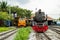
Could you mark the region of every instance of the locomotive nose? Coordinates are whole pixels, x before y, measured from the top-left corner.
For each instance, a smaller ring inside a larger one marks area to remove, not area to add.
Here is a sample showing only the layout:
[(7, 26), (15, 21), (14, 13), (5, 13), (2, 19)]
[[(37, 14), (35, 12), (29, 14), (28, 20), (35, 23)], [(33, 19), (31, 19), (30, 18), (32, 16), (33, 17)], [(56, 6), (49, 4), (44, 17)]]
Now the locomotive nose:
[(41, 25), (37, 26), (35, 25), (32, 27), (35, 32), (40, 32), (38, 33), (44, 32), (48, 30), (48, 26), (46, 25)]

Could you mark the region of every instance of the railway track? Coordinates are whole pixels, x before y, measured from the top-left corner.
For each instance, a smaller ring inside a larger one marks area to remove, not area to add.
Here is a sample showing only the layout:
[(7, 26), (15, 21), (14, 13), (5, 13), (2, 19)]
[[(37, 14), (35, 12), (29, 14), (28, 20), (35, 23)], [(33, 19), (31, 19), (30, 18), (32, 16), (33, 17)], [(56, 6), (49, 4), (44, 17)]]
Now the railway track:
[(51, 30), (56, 32), (56, 33), (60, 34), (60, 25), (59, 27), (55, 26), (50, 27), (48, 28), (51, 29)]
[(47, 31), (43, 33), (39, 33), (33, 32), (33, 34), (31, 33), (32, 34), (30, 39), (28, 40), (60, 40), (60, 35), (50, 29), (47, 30)]
[(56, 28), (60, 29), (60, 26), (56, 26), (55, 24), (55, 26), (53, 25), (48, 27), (55, 28)]
[(0, 37), (1, 36), (8, 33), (13, 31), (17, 29), (13, 29), (5, 32), (0, 33)]
[(36, 40), (52, 40), (48, 37), (49, 36), (44, 33), (36, 33)]
[[(5, 40), (9, 37), (15, 33), (16, 33), (17, 29), (13, 29), (15, 30), (8, 31), (1, 34), (0, 35), (0, 40)], [(9, 38), (9, 40), (10, 40), (10, 39)]]
[(50, 29), (58, 34), (55, 36), (58, 36), (56, 37), (60, 39), (60, 31), (55, 29)]
[(49, 35), (47, 35), (44, 33), (43, 33), (48, 40), (50, 40), (52, 39), (47, 36)]
[(56, 33), (60, 34), (60, 29), (54, 28), (50, 28), (51, 30), (56, 32)]

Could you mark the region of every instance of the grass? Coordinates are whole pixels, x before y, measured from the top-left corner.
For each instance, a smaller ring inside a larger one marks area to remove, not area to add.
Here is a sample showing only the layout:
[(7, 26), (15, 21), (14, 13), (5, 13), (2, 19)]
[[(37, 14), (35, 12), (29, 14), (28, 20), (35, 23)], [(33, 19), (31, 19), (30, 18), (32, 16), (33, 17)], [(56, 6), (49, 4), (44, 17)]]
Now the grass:
[(12, 29), (14, 28), (4, 27), (0, 27), (0, 32), (4, 32)]
[(30, 33), (32, 29), (30, 28), (32, 27), (27, 27), (25, 28), (20, 28), (17, 33), (14, 39), (15, 40), (28, 40), (29, 36)]

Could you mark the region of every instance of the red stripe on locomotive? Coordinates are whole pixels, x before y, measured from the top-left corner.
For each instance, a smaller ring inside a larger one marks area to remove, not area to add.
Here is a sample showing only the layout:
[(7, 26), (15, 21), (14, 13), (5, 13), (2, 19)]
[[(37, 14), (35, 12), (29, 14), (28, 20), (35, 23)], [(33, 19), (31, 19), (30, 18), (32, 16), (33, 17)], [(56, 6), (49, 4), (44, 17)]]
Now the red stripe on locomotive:
[(44, 27), (39, 27), (36, 25), (35, 25), (32, 27), (35, 32), (44, 32), (48, 30), (48, 26), (46, 25), (42, 26)]

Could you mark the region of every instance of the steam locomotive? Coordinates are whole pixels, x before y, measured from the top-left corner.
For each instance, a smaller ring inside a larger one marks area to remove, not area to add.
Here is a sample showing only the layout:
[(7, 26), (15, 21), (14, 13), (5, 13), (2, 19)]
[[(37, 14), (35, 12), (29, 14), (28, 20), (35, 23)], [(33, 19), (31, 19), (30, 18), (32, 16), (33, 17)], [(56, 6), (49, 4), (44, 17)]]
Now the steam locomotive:
[(44, 32), (48, 30), (47, 19), (47, 14), (46, 16), (44, 12), (43, 11), (42, 13), (40, 8), (35, 14), (35, 15), (32, 22), (32, 29), (36, 32), (40, 32), (38, 33), (43, 32)]

